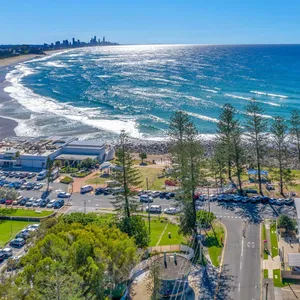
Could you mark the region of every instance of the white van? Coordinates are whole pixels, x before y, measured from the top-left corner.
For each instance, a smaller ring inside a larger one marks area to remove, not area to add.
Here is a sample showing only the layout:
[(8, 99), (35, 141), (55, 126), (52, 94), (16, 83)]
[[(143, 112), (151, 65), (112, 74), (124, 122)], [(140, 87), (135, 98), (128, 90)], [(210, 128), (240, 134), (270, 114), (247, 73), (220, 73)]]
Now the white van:
[(85, 193), (90, 192), (93, 190), (93, 187), (89, 185), (85, 185), (87, 186), (82, 186), (80, 190), (81, 193)]
[(153, 213), (161, 213), (162, 211), (162, 209), (160, 205), (151, 205), (149, 209), (147, 205), (146, 210), (147, 211), (149, 211)]

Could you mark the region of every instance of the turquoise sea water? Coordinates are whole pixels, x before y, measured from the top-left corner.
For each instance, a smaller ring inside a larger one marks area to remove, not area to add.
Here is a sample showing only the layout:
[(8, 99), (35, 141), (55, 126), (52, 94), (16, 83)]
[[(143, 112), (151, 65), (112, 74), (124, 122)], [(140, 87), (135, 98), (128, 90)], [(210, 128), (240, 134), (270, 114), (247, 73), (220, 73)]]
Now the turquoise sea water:
[(172, 112), (181, 109), (190, 114), (202, 134), (214, 134), (221, 106), (229, 102), (237, 109), (239, 118), (243, 121), (245, 106), (253, 96), (262, 104), (265, 110), (264, 115), (267, 118), (278, 115), (288, 118), (291, 110), (300, 107), (300, 45), (214, 46), (176, 45), (99, 47), (78, 49), (20, 64), (5, 77), (10, 84), (5, 90), (14, 100), (5, 107), (0, 107), (0, 114), (10, 116), (20, 123), (16, 130), (18, 135), (80, 134), (84, 133), (88, 138), (110, 138), (125, 128), (132, 137), (147, 139), (164, 138), (168, 126), (167, 122)]

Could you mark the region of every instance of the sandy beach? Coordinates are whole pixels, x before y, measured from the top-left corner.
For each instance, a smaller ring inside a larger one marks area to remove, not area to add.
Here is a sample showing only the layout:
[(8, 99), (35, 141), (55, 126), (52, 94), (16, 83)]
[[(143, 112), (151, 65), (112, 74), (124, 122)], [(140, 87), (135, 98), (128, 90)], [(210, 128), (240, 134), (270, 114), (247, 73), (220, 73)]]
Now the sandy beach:
[[(1, 59), (0, 60), (0, 67), (6, 67), (29, 60), (40, 57), (44, 57), (46, 55), (33, 54), (29, 54), (27, 55), (23, 55), (12, 57)], [(48, 55), (50, 55), (59, 52), (67, 51), (67, 49), (59, 49), (61, 50), (56, 50), (46, 51), (45, 54)]]
[[(30, 55), (23, 55), (1, 59), (0, 60), (0, 105), (5, 105), (5, 101), (6, 102), (11, 100), (10, 96), (3, 90), (8, 85), (5, 81), (5, 77), (8, 71), (10, 71), (13, 66), (19, 63), (40, 57), (44, 57), (45, 55), (28, 54)], [(0, 140), (5, 139), (3, 138), (14, 136), (16, 135), (14, 129), (17, 125), (17, 122), (13, 120), (4, 117), (0, 117)], [(50, 55), (58, 52), (62, 52), (65, 50), (59, 50), (45, 51), (46, 55)]]

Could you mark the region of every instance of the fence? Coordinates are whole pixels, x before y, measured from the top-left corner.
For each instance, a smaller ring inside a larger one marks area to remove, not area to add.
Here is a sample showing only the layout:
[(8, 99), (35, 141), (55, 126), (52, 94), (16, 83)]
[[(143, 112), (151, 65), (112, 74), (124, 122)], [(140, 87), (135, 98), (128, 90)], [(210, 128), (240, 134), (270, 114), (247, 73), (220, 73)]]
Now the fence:
[[(170, 252), (184, 252), (188, 254), (179, 253), (176, 255), (179, 255), (189, 260), (191, 260), (194, 256), (194, 250), (191, 248), (187, 246), (183, 245), (169, 245), (167, 246), (161, 246), (149, 247), (148, 249), (148, 253), (152, 253), (156, 252), (160, 253), (158, 256), (163, 256), (163, 251)], [(152, 257), (149, 258), (143, 261), (138, 264), (131, 270), (130, 275), (130, 279), (132, 279), (140, 274), (145, 270), (149, 268), (152, 262), (153, 261), (157, 259), (157, 256), (152, 256)]]

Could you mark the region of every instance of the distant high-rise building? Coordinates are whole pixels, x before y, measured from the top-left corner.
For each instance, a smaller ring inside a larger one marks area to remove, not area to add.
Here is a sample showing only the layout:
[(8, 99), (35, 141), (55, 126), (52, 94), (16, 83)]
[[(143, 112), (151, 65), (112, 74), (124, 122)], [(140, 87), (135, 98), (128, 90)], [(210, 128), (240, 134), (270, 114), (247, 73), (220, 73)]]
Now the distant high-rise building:
[(77, 42), (79, 46), (80, 44), (80, 40), (78, 38)]
[(75, 45), (76, 43), (75, 38), (72, 38), (72, 44)]
[(97, 39), (95, 35), (94, 38), (93, 42), (96, 44), (97, 43)]
[(60, 41), (56, 41), (55, 44), (55, 46), (60, 46)]
[(103, 36), (103, 43), (105, 43), (105, 36)]

